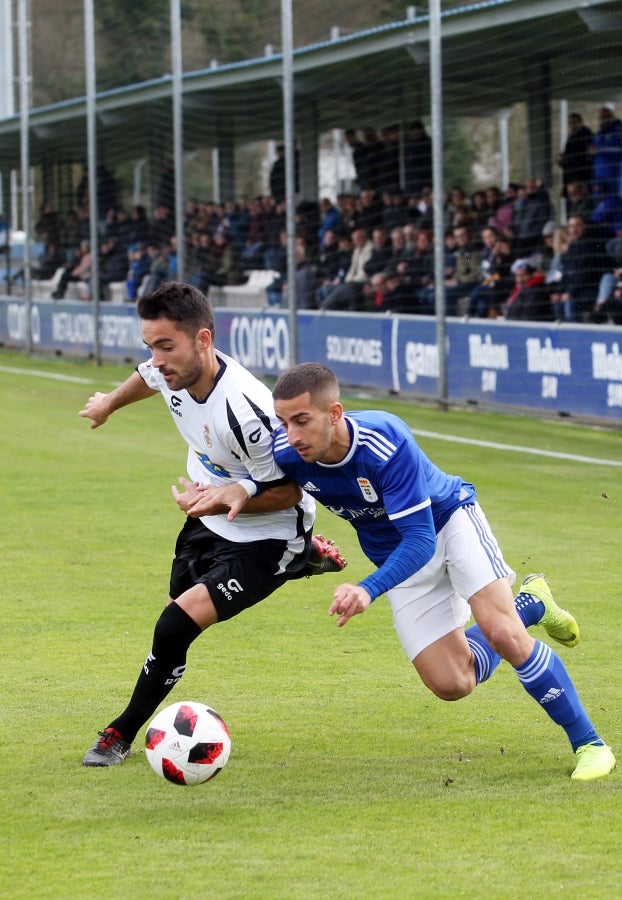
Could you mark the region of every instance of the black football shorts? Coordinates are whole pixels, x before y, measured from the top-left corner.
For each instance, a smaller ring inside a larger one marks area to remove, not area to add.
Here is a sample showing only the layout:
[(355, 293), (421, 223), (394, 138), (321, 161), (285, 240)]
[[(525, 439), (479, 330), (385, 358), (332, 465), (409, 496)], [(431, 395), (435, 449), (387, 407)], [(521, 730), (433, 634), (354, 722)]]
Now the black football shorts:
[[(229, 541), (209, 530), (200, 519), (187, 518), (177, 540), (170, 578), (170, 598), (175, 599), (197, 583), (205, 584), (221, 621), (231, 618), (262, 600), (290, 579), (302, 576), (311, 545), (311, 531), (304, 536), (304, 552), (292, 556), (286, 540), (270, 539), (242, 543)], [(278, 571), (285, 566), (285, 572)]]

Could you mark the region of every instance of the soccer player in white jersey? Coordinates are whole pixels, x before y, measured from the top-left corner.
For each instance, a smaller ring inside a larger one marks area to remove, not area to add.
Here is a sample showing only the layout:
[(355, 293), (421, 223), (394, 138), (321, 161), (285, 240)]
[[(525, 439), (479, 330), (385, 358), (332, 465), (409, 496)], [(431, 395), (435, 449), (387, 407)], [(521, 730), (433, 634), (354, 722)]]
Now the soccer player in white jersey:
[[(566, 733), (576, 756), (572, 779), (589, 780), (605, 776), (615, 768), (615, 756), (598, 735), (558, 654), (526, 631), (529, 626), (540, 623), (550, 636), (566, 646), (575, 646), (580, 635), (574, 618), (556, 604), (543, 575), (528, 575), (515, 599), (511, 587), (516, 576), (506, 562), (476, 497), (475, 486), (441, 471), (421, 450), (407, 425), (396, 416), (380, 411), (344, 413), (336, 376), (322, 364), (302, 363), (280, 376), (273, 391), (275, 410), (284, 427), (274, 435), (274, 455), (281, 470), (334, 513), (351, 522), (362, 549), (377, 568), (357, 584), (339, 584), (329, 611), (342, 627), (353, 615), (363, 613), (375, 598), (386, 591), (392, 609), (395, 628), (405, 650), (426, 687), (442, 699), (455, 700), (469, 694), (476, 684), (489, 678), (503, 657), (511, 664), (524, 688)], [(463, 629), (472, 614), (477, 624)]]
[[(143, 339), (153, 355), (113, 392), (94, 394), (79, 415), (90, 419), (92, 429), (102, 425), (116, 409), (160, 393), (188, 447), (188, 479), (180, 478), (182, 489), (172, 487), (174, 498), (185, 512), (202, 485), (203, 512), (200, 518), (187, 518), (177, 540), (171, 573), (168, 603), (156, 623), (151, 651), (139, 676), (127, 708), (107, 726), (82, 760), (85, 766), (100, 767), (121, 763), (129, 754), (135, 735), (184, 674), (188, 647), (204, 629), (232, 617), (260, 601), (291, 578), (343, 569), (345, 563), (333, 543), (311, 533), (316, 510), (314, 500), (280, 471), (272, 453), (272, 431), (278, 426), (270, 390), (236, 362), (214, 347), (214, 315), (207, 297), (190, 285), (169, 283), (139, 300), (137, 308), (142, 321)], [(233, 485), (248, 501), (242, 515), (230, 517), (224, 491)]]

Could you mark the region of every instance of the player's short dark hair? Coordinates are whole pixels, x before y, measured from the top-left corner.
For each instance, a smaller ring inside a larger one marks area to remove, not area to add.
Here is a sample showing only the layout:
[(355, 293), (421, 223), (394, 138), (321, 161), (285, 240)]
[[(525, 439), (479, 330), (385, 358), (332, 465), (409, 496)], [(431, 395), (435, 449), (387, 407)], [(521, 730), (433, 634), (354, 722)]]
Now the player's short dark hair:
[(298, 364), (280, 375), (273, 390), (273, 398), (285, 400), (291, 399), (307, 392), (313, 397), (329, 392), (339, 396), (339, 383), (332, 370), (320, 363), (307, 362)]
[(177, 282), (165, 282), (156, 289), (140, 298), (137, 303), (137, 312), (142, 320), (155, 320), (164, 318), (176, 323), (180, 329), (193, 336), (202, 328), (208, 328), (215, 338), (215, 317), (210, 301), (201, 291), (189, 284)]

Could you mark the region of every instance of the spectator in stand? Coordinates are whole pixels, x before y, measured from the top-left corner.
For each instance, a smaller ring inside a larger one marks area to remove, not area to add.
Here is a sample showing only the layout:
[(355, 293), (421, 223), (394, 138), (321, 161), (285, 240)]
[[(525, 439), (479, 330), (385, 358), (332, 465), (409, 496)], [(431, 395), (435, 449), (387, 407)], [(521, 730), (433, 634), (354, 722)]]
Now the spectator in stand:
[(503, 200), (503, 196), (498, 186), (492, 185), (485, 189), (486, 206), (488, 218), (486, 223), (491, 225)]
[(432, 190), (428, 188), (424, 188), (421, 193), (418, 199), (411, 198), (415, 203), (418, 214), (416, 221), (418, 227), (422, 230), (434, 231), (434, 203)]
[(613, 195), (622, 194), (622, 123), (608, 106), (603, 106), (599, 111), (599, 128), (594, 136), (589, 148), (593, 161), (593, 182), (605, 187), (606, 192)]
[(512, 239), (514, 235), (514, 230), (513, 226), (515, 209), (522, 188), (518, 183), (512, 182), (508, 184), (503, 197), (499, 197), (496, 210), (489, 223), (500, 234), (502, 234)]
[(78, 243), (73, 246), (77, 247), (80, 241), (85, 240), (90, 240), (90, 219), (88, 207), (79, 207), (76, 211), (76, 219)]
[(349, 233), (342, 233), (337, 238), (337, 249), (335, 254), (330, 253), (326, 255), (330, 248), (326, 237), (324, 251), (320, 252), (318, 259), (317, 274), (318, 286), (316, 292), (316, 308), (322, 308), (324, 301), (336, 286), (343, 283), (351, 263), (352, 253), (352, 242)]
[(412, 255), (407, 246), (406, 241), (404, 228), (397, 226), (392, 229), (390, 237), (390, 253), (387, 260), (387, 265), (400, 266), (402, 274), (407, 275), (411, 263)]
[(375, 274), (384, 270), (387, 266), (392, 256), (392, 248), (384, 228), (375, 228), (372, 233), (372, 241), (373, 249), (369, 260), (364, 266), (364, 270), (368, 280)]
[(192, 232), (190, 240), (186, 263), (188, 274), (188, 283), (205, 293), (207, 286), (205, 275), (205, 271), (213, 268), (212, 258), (213, 248), (213, 240), (211, 234), (206, 230)]
[(407, 222), (403, 227), (403, 234), (405, 242), (405, 248), (408, 253), (414, 253), (417, 243), (417, 238), (421, 229), (412, 222)]
[[(281, 143), (276, 146), (276, 158), (271, 167), (269, 178), (270, 194), (274, 201), (284, 200), (286, 196), (286, 170), (285, 145)], [(299, 150), (296, 146), (294, 149), (294, 189), (297, 194), (299, 190)]]
[(244, 247), (241, 253), (241, 261), (244, 269), (261, 269), (264, 265), (264, 250), (266, 235), (265, 215), (260, 196), (249, 201), (249, 221), (248, 236)]
[(590, 235), (595, 239), (605, 243), (622, 230), (622, 197), (608, 192), (607, 185), (603, 184), (594, 184), (593, 193), (595, 204), (593, 211), (587, 221)]
[(80, 247), (82, 240), (88, 240), (88, 238), (82, 236), (80, 223), (75, 210), (69, 209), (66, 215), (62, 230), (63, 245), (66, 258), (70, 263), (77, 262), (80, 254)]
[(119, 228), (117, 218), (117, 210), (114, 206), (107, 210), (103, 224), (100, 230), (102, 242), (114, 237), (118, 239), (119, 235)]
[(316, 302), (317, 275), (310, 250), (304, 237), (298, 236), (295, 241), (296, 289), (296, 309), (316, 309)]
[(392, 193), (387, 193), (383, 194), (382, 203), (382, 225), (389, 234), (394, 227), (404, 227), (408, 222), (408, 211), (406, 205), (404, 196), (400, 190), (397, 190)]
[(558, 321), (562, 321), (564, 317), (564, 309), (561, 297), (563, 274), (563, 263), (564, 255), (567, 249), (569, 239), (567, 227), (561, 226), (556, 228), (553, 238), (553, 257), (545, 276), (545, 281), (549, 295), (554, 318)]
[(516, 252), (522, 256), (527, 256), (537, 248), (540, 242), (543, 228), (547, 221), (554, 217), (554, 212), (548, 192), (539, 179), (530, 176), (525, 183), (525, 196), (516, 213), (513, 223), (516, 232), (515, 245)]
[(373, 181), (373, 179), (368, 179), (365, 165), (366, 161), (366, 147), (359, 137), (357, 129), (349, 128), (345, 130), (344, 135), (346, 142), (350, 148), (351, 152), (352, 163), (354, 168), (357, 184), (360, 190), (362, 182), (369, 180)]
[(403, 272), (412, 297), (412, 311), (424, 314), (434, 314), (434, 266), (433, 237), (431, 232), (421, 230), (417, 234), (414, 250), (412, 252), (406, 249), (405, 262), (398, 262), (398, 270)]
[(205, 284), (208, 292), (210, 285), (219, 286), (240, 284), (243, 280), (238, 251), (234, 244), (228, 238), (223, 227), (219, 227), (213, 238), (212, 252), (208, 258), (208, 262), (203, 271)]
[(414, 120), (410, 126), (410, 140), (406, 143), (405, 154), (405, 194), (412, 196), (420, 196), (424, 188), (432, 188), (432, 142), (421, 120)]
[(545, 273), (547, 272), (555, 255), (554, 244), (554, 237), (556, 230), (556, 224), (554, 220), (551, 220), (543, 226), (541, 240), (539, 246), (531, 253), (529, 258), (536, 270)]
[(487, 203), (485, 190), (477, 190), (471, 195), (470, 202), (470, 207), (472, 218), (472, 227), (476, 234), (481, 234), (488, 225), (489, 220), (491, 216)]
[(588, 235), (585, 221), (580, 216), (572, 216), (568, 222), (569, 243), (562, 260), (562, 280), (559, 300), (563, 307), (565, 322), (584, 322), (589, 321), (593, 312), (601, 276), (605, 269), (603, 256)]
[(250, 216), (246, 207), (241, 203), (237, 203), (233, 200), (227, 200), (224, 204), (224, 214), (222, 222), (232, 243), (241, 251), (245, 245), (248, 234)]
[(131, 224), (130, 231), (130, 244), (141, 244), (146, 245), (149, 238), (150, 225), (146, 210), (144, 206), (138, 204), (133, 206), (130, 215), (130, 220)]
[(451, 191), (444, 210), (445, 222), (445, 228), (455, 228), (459, 226), (473, 227), (473, 217), (470, 204), (463, 189), (459, 186), (454, 186)]
[(483, 246), (480, 257), (479, 282), (470, 293), (467, 317), (488, 318), (496, 318), (500, 311), (502, 303), (506, 300), (514, 281), (510, 274), (511, 262), (507, 240), (498, 234), (490, 225), (482, 230)]
[(594, 201), (590, 193), (590, 189), (587, 183), (580, 181), (574, 181), (567, 184), (566, 189), (566, 212), (567, 218), (577, 215), (580, 216), (587, 222), (592, 214), (594, 207)]
[(592, 142), (593, 134), (590, 128), (585, 125), (581, 115), (577, 113), (570, 113), (568, 120), (568, 135), (563, 151), (557, 155), (557, 162), (562, 170), (562, 196), (568, 199), (568, 184), (575, 182), (582, 182), (589, 185), (592, 180), (592, 159), (589, 152), (589, 148)]
[(336, 285), (324, 299), (320, 308), (324, 310), (349, 310), (354, 311), (360, 309), (363, 298), (363, 288), (367, 280), (365, 265), (370, 259), (373, 249), (373, 245), (365, 230), (361, 228), (356, 228), (352, 235), (353, 248), (351, 262), (342, 284)]
[(400, 128), (398, 124), (392, 124), (381, 129), (381, 141), (382, 147), (379, 156), (376, 190), (379, 197), (386, 193), (392, 195), (400, 190)]
[(606, 249), (608, 268), (601, 277), (599, 284), (595, 306), (595, 321), (605, 321), (610, 318), (615, 324), (622, 324), (622, 294), (620, 290), (622, 286), (622, 229), (615, 237), (606, 243)]
[(169, 279), (168, 243), (159, 245), (151, 241), (147, 246), (147, 252), (150, 258), (149, 274), (142, 281), (137, 291), (137, 298), (139, 299), (144, 295), (150, 293), (154, 290), (161, 284)]
[(476, 244), (470, 230), (465, 226), (461, 225), (453, 229), (454, 236), (457, 244), (456, 257), (456, 266), (453, 276), (445, 280), (446, 314), (454, 317), (458, 311), (457, 307), (459, 299), (469, 295), (479, 280), (480, 262), (481, 251)]
[(529, 259), (517, 259), (512, 268), (515, 279), (515, 286), (508, 298), (505, 307), (505, 318), (509, 320), (550, 321), (553, 317), (548, 293), (545, 288), (545, 279), (543, 273), (536, 271)]
[(608, 302), (606, 308), (606, 312), (607, 320), (616, 325), (622, 325), (622, 280), (618, 280), (612, 296)]
[(383, 273), (384, 282), (382, 300), (382, 304), (374, 303), (374, 311), (410, 314), (421, 312), (413, 290), (398, 267), (391, 264)]
[(128, 266), (128, 259), (126, 250), (115, 235), (111, 235), (103, 240), (100, 251), (99, 270), (100, 296), (102, 300), (108, 299), (105, 290), (112, 283), (125, 282), (127, 278)]
[(339, 246), (338, 241), (339, 232), (329, 228), (325, 233), (322, 242), (319, 247), (315, 263), (318, 280), (322, 283), (326, 279), (331, 279), (337, 274)]
[(356, 199), (352, 193), (340, 193), (337, 197), (337, 205), (340, 212), (342, 225), (341, 226), (343, 233), (351, 234), (356, 226)]
[(151, 259), (147, 251), (146, 245), (142, 243), (131, 244), (128, 253), (128, 271), (126, 281), (126, 293), (129, 300), (136, 300), (138, 295), (138, 291), (144, 279), (148, 276), (151, 263)]
[(287, 250), (288, 238), (287, 231), (283, 228), (279, 235), (279, 242), (278, 246), (267, 249), (264, 258), (266, 269), (278, 272), (283, 278), (287, 272), (288, 258), (288, 248)]
[(359, 229), (364, 229), (369, 235), (375, 227), (382, 227), (382, 205), (375, 191), (368, 189), (363, 189), (357, 199), (355, 219), (355, 227)]
[(176, 225), (174, 216), (170, 208), (161, 205), (154, 208), (151, 226), (149, 232), (149, 242), (159, 245), (168, 244), (172, 235), (176, 233)]
[(319, 207), (321, 222), (318, 232), (318, 244), (320, 251), (323, 247), (324, 239), (327, 232), (330, 231), (334, 233), (340, 231), (342, 227), (342, 222), (341, 213), (338, 207), (333, 204), (330, 199), (325, 197), (320, 200)]
[[(31, 266), (31, 274), (33, 279), (40, 280), (47, 280), (52, 278), (58, 269), (66, 265), (66, 256), (64, 247), (60, 242), (47, 242), (36, 264)], [(14, 279), (22, 274), (21, 272), (15, 274)]]
[(97, 183), (96, 187), (97, 201), (97, 214), (100, 222), (104, 222), (107, 211), (118, 206), (120, 199), (120, 189), (118, 181), (105, 164), (101, 163), (97, 167)]
[(381, 164), (383, 148), (382, 142), (379, 139), (375, 129), (369, 126), (367, 126), (362, 129), (364, 146), (363, 167), (359, 174), (358, 178), (360, 191), (366, 190), (377, 191), (379, 183), (379, 168)]
[(389, 310), (386, 304), (385, 299), (387, 291), (387, 279), (384, 271), (374, 273), (365, 289), (365, 293), (370, 311), (377, 312), (388, 312)]
[[(316, 299), (317, 276), (305, 238), (299, 235), (295, 240), (295, 297), (297, 309), (316, 309)], [(267, 289), (268, 302), (270, 306), (285, 306), (289, 301), (287, 290), (287, 259), (283, 272)]]
[(131, 244), (133, 244), (134, 227), (129, 214), (124, 207), (119, 207), (116, 213), (118, 238), (127, 253)]
[(52, 245), (59, 245), (63, 243), (63, 231), (61, 219), (58, 212), (51, 203), (45, 201), (41, 204), (39, 217), (34, 226), (35, 234), (40, 241)]
[(273, 163), (270, 171), (269, 184), (271, 196), (276, 200), (284, 199), (286, 194), (285, 147), (284, 143), (276, 145), (276, 158)]
[(57, 300), (63, 299), (69, 283), (75, 283), (80, 281), (87, 282), (91, 279), (91, 255), (89, 241), (82, 241), (76, 254), (69, 265), (65, 269), (57, 288), (53, 293), (52, 297)]

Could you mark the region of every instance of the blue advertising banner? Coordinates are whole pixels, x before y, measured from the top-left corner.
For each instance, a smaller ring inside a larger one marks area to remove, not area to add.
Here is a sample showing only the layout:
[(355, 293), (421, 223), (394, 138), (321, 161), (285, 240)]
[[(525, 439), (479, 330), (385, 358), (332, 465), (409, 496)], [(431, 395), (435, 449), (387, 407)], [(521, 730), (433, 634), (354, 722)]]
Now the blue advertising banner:
[[(622, 331), (614, 326), (588, 326), (449, 319), (446, 323), (448, 401), (505, 406), (618, 420), (622, 418)], [(390, 391), (415, 397), (437, 398), (439, 393), (439, 359), (436, 321), (430, 317), (305, 311), (298, 314), (298, 360), (322, 362), (332, 368), (344, 385)], [(288, 311), (284, 310), (239, 310), (216, 307), (216, 345), (257, 374), (274, 377), (287, 368), (292, 360)], [(77, 301), (33, 303), (31, 310), (33, 343), (36, 350), (86, 357), (94, 353), (94, 320), (89, 306)], [(100, 311), (100, 341), (103, 358), (136, 362), (148, 357), (134, 305), (105, 305)], [(12, 347), (26, 346), (25, 306), (21, 300), (0, 297), (0, 343)]]
[[(60, 352), (70, 356), (88, 356), (93, 354), (95, 335), (94, 318), (90, 306), (79, 301), (32, 303), (31, 310), (32, 341), (35, 350)], [(103, 357), (107, 359), (139, 361), (149, 357), (142, 340), (140, 321), (133, 306), (113, 306), (107, 304), (100, 313), (100, 341)], [(0, 343), (14, 347), (26, 346), (26, 306), (21, 300), (0, 299)]]

